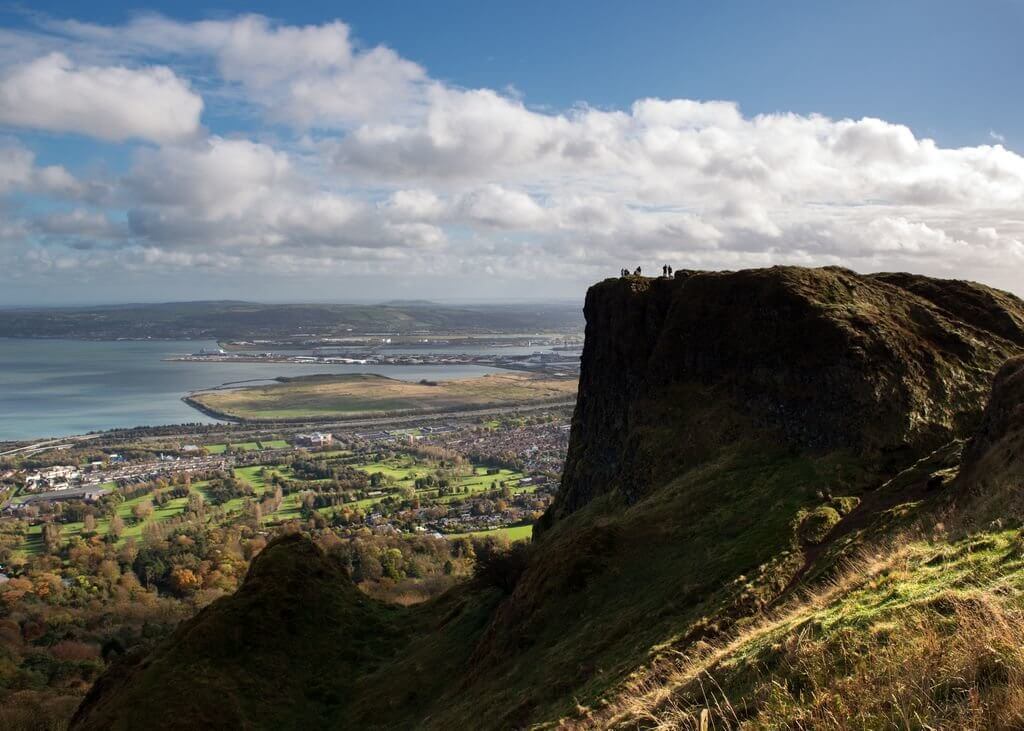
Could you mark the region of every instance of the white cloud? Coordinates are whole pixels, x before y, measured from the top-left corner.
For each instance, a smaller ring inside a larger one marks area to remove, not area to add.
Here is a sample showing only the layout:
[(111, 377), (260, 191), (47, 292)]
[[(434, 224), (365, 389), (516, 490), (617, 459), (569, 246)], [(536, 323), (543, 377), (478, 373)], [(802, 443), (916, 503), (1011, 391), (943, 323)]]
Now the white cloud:
[(139, 239), (160, 247), (202, 247), (214, 242), (223, 249), (233, 248), (263, 256), (266, 249), (285, 249), (294, 255), (319, 255), (326, 250), (342, 250), (359, 259), (370, 252), (393, 248), (411, 251), (436, 248), (444, 243), (444, 236), (438, 227), (399, 216), (380, 215), (383, 209), (356, 198), (321, 188), (295, 168), (289, 155), (264, 144), (213, 137), (201, 145), (184, 148), (172, 147), (140, 151), (125, 185), (133, 197), (128, 216), (131, 229)]
[[(4, 82), (53, 72), (64, 93), (30, 85), (48, 104), (48, 118), (31, 126), (82, 131), (109, 139), (144, 138), (161, 145), (134, 151), (131, 171), (119, 179), (82, 184), (61, 167), (37, 168), (27, 151), (0, 153), (0, 191), (29, 190), (94, 203), (115, 201), (128, 224), (112, 226), (109, 211), (78, 211), (16, 229), (46, 234), (51, 262), (75, 260), (75, 225), (91, 240), (108, 236), (111, 261), (133, 271), (197, 267), (227, 271), (240, 266), (278, 274), (389, 271), (398, 262), (424, 273), (483, 272), (527, 279), (592, 279), (643, 260), (683, 267), (735, 267), (775, 263), (844, 264), (863, 269), (904, 268), (1005, 282), (1024, 281), (1024, 160), (993, 133), (993, 144), (948, 149), (902, 125), (875, 118), (843, 119), (785, 113), (746, 115), (734, 102), (642, 98), (626, 109), (598, 109), (583, 105), (556, 112), (535, 110), (517, 96), (489, 89), (460, 89), (429, 77), (424, 69), (384, 46), (360, 47), (344, 22), (290, 27), (253, 15), (190, 24), (148, 14), (116, 27), (53, 21), (17, 48), (53, 49), (45, 34), (56, 35), (83, 66), (53, 54), (7, 69)], [(89, 106), (98, 95), (80, 93), (89, 85), (118, 92), (177, 88), (199, 104), (187, 122), (161, 129), (120, 97)], [(245, 134), (197, 137), (200, 104), (193, 85), (223, 112), (258, 111), (270, 125)]]
[(352, 42), (348, 25), (337, 20), (319, 25), (293, 26), (279, 25), (260, 15), (245, 15), (230, 19), (182, 23), (156, 14), (137, 17), (122, 27), (111, 27), (73, 22), (51, 22), (48, 27), (78, 42), (107, 44), (127, 55), (158, 52), (179, 59), (211, 58), (222, 80), (239, 86), (249, 100), (263, 108), (270, 119), (305, 128), (341, 128), (364, 120), (387, 118), (403, 107), (415, 105), (428, 76), (421, 67), (384, 46), (361, 48)]
[(35, 155), (29, 150), (17, 143), (4, 143), (0, 140), (0, 195), (16, 191), (46, 194), (56, 196), (74, 198), (86, 196), (88, 188), (75, 179), (66, 169), (60, 166), (36, 166)]
[(78, 67), (60, 52), (52, 54), (9, 68), (0, 79), (0, 123), (58, 132), (77, 132), (108, 141), (122, 141), (133, 138), (164, 142), (186, 139), (197, 134), (203, 102), (192, 90), (167, 67), (153, 67), (135, 70), (123, 67)]

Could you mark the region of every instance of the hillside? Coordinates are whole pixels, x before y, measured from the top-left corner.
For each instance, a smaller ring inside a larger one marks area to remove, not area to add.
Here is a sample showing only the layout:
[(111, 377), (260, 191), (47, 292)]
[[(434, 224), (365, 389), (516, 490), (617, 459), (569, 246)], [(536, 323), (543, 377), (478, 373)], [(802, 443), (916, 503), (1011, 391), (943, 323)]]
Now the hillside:
[[(979, 285), (902, 275), (861, 276), (842, 269), (777, 268), (727, 273), (681, 273), (672, 279), (619, 278), (591, 287), (585, 307), (587, 330), (577, 405), (561, 491), (528, 548), (490, 565), (477, 579), (427, 604), (400, 610), (357, 598), (312, 543), (293, 537), (270, 545), (260, 560), (284, 567), (272, 585), (251, 577), (237, 595), (214, 603), (147, 659), (113, 668), (83, 703), (72, 728), (187, 728), (205, 717), (225, 727), (299, 728), (313, 723), (372, 728), (517, 728), (540, 724), (587, 727), (879, 728), (897, 723), (937, 727), (1011, 727), (1024, 718), (1024, 618), (1024, 540), (1011, 499), (1020, 462), (1020, 372), (1010, 359), (1024, 350), (1024, 302)], [(263, 707), (267, 676), (280, 679), (273, 712)], [(260, 629), (249, 642), (237, 639), (243, 622)], [(283, 583), (295, 605), (278, 597)]]

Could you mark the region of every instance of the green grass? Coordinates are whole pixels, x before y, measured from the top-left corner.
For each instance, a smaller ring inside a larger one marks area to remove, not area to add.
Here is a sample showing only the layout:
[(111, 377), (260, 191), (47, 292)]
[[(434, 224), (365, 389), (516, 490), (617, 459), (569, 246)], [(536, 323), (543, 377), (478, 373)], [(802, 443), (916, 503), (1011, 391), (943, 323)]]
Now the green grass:
[[(145, 521), (136, 523), (132, 513), (133, 508), (145, 500), (151, 500), (153, 495), (147, 494), (122, 502), (117, 509), (117, 514), (124, 521), (125, 526), (118, 544), (123, 544), (129, 537), (141, 541), (143, 525), (147, 522), (163, 522), (184, 512), (188, 501), (187, 497), (173, 499), (158, 507), (154, 505), (153, 514)], [(18, 553), (22, 555), (38, 555), (43, 549), (41, 538), (42, 524), (37, 524), (29, 528), (27, 539)], [(62, 540), (65, 541), (82, 533), (85, 524), (81, 521), (62, 524)], [(102, 537), (109, 531), (109, 520), (104, 517), (96, 520), (96, 533)], [(207, 483), (193, 483), (193, 489), (201, 490)]]
[(352, 464), (352, 467), (368, 474), (380, 473), (400, 483), (414, 482), (416, 478), (428, 476), (433, 470), (427, 464), (416, 464), (411, 458), (399, 457), (385, 462), (373, 462)]
[[(1024, 537), (1019, 530), (993, 530), (953, 540), (917, 540), (866, 558), (807, 600), (796, 604), (787, 612), (751, 625), (713, 662), (698, 656), (657, 685), (657, 696), (638, 706), (667, 721), (672, 713), (695, 715), (706, 702), (706, 687), (713, 686), (724, 698), (756, 700), (745, 705), (747, 721), (755, 728), (784, 727), (783, 719), (806, 718), (811, 709), (821, 718), (842, 718), (855, 709), (858, 728), (890, 728), (901, 724), (898, 719), (915, 718), (914, 728), (960, 728), (989, 726), (964, 720), (987, 694), (990, 709), (1005, 704), (1004, 684), (1021, 670), (1021, 610), (1024, 606)], [(674, 708), (661, 704), (670, 692)], [(992, 668), (1004, 670), (990, 676)]]
[[(255, 451), (261, 449), (255, 441), (239, 443), (205, 445), (205, 449), (211, 454), (215, 455), (224, 453), (230, 447), (247, 451)], [(269, 440), (260, 442), (263, 449), (285, 448), (289, 446), (285, 440)]]
[[(557, 523), (533, 543), (540, 556), (523, 577), (507, 610), (517, 617), (514, 627), (497, 626), (476, 655), (482, 665), (503, 663), (501, 658), (513, 652), (517, 661), (502, 673), (482, 676), (455, 692), (445, 692), (431, 705), (431, 728), (456, 727), (470, 722), (479, 707), (489, 708), (488, 728), (529, 725), (528, 718), (554, 718), (572, 712), (577, 701), (588, 705), (650, 658), (651, 649), (669, 643), (691, 629), (705, 616), (727, 617), (729, 607), (746, 595), (770, 597), (802, 563), (792, 526), (797, 515), (816, 501), (815, 493), (846, 457), (802, 458), (749, 443), (721, 450), (704, 465), (687, 471), (631, 507), (614, 495), (598, 498), (571, 518)], [(517, 715), (523, 697), (531, 698), (531, 717)]]
[(533, 525), (521, 525), (487, 530), (482, 530), (463, 533), (445, 534), (447, 538), (454, 539), (467, 536), (474, 537), (500, 536), (505, 538), (512, 542), (531, 539), (533, 529)]

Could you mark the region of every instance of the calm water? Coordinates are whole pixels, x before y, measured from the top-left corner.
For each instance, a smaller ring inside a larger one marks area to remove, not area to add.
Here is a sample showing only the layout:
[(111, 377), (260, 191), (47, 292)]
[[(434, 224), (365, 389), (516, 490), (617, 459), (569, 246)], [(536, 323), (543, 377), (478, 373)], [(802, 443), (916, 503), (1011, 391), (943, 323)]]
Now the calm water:
[(323, 373), (375, 373), (405, 380), (462, 378), (480, 375), (495, 370), (476, 366), (392, 366), (166, 362), (164, 358), (216, 347), (213, 341), (139, 342), (90, 342), (67, 340), (22, 340), (0, 339), (0, 440), (17, 440), (69, 435), (111, 428), (216, 421), (184, 404), (180, 399), (188, 392), (237, 381)]

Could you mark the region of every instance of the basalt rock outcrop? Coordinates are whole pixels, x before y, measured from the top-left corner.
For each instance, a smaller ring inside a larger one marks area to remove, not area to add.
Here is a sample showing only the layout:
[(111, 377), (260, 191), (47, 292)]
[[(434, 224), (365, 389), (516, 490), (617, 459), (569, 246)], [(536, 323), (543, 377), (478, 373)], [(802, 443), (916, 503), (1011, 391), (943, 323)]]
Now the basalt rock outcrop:
[(589, 289), (585, 306), (587, 325), (578, 398), (560, 495), (542, 523), (544, 528), (602, 494), (617, 491), (633, 503), (663, 479), (701, 461), (715, 445), (748, 434), (769, 435), (799, 450), (848, 450), (860, 456), (899, 461), (926, 452), (954, 437), (969, 437), (979, 418), (994, 373), (1007, 358), (1024, 349), (1024, 302), (1010, 294), (969, 282), (939, 280), (908, 274), (861, 275), (841, 268), (776, 267), (734, 272), (678, 272), (674, 278), (649, 279), (628, 277), (606, 280)]
[(1024, 515), (1024, 357), (1015, 357), (1006, 362), (996, 375), (990, 396), (978, 429), (966, 446), (959, 481), (961, 504), (975, 505), (973, 512), (984, 518), (999, 518), (1009, 515)]

